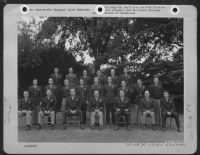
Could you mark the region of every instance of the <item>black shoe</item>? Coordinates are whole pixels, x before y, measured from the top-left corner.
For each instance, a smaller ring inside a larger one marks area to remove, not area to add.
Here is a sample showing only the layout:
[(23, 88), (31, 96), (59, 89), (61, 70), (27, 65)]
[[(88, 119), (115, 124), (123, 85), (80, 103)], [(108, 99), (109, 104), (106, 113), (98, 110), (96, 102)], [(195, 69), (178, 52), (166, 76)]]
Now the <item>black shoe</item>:
[(28, 124), (26, 129), (27, 131), (31, 130), (31, 126), (29, 125)]
[(155, 132), (156, 129), (155, 125), (152, 125), (152, 130), (154, 130)]
[(66, 128), (66, 124), (63, 124), (63, 130), (67, 129)]
[(80, 129), (84, 130), (84, 126), (82, 125), (80, 125)]
[(127, 125), (127, 130), (129, 130), (130, 132), (131, 129), (129, 125)]
[(177, 132), (182, 132), (179, 127), (177, 130)]
[(119, 126), (117, 124), (114, 129), (115, 130), (117, 131), (119, 128)]
[(161, 131), (166, 131), (166, 129), (167, 128), (163, 127), (162, 126)]
[(145, 130), (146, 128), (146, 124), (142, 124), (142, 129)]
[(51, 130), (54, 130), (54, 125), (52, 123), (51, 128)]
[(95, 129), (94, 124), (92, 127), (91, 125), (91, 129), (94, 130)]
[(99, 130), (102, 130), (103, 128), (100, 124), (99, 126)]
[(39, 131), (42, 127), (39, 123), (38, 125), (38, 129)]

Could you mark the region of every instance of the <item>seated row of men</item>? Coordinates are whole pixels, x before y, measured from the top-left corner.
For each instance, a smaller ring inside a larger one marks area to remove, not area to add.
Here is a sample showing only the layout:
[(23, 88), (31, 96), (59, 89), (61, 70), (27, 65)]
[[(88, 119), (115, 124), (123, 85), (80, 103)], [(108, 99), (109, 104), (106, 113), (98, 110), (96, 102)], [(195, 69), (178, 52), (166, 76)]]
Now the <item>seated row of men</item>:
[[(63, 129), (67, 128), (66, 127), (66, 118), (72, 115), (76, 115), (79, 116), (81, 123), (81, 129), (84, 129), (83, 122), (83, 112), (81, 107), (82, 105), (80, 97), (76, 93), (76, 89), (71, 87), (70, 92), (70, 97), (63, 99), (62, 110)], [(116, 98), (113, 106), (114, 120), (115, 130), (118, 130), (119, 126), (120, 116), (125, 116), (127, 124), (127, 129), (130, 130), (130, 114), (131, 116), (130, 102), (129, 98), (125, 94), (125, 90), (120, 90), (119, 94)], [(38, 129), (42, 128), (44, 116), (50, 116), (51, 124), (51, 129), (54, 129), (55, 121), (55, 116), (56, 98), (50, 89), (47, 89), (45, 97), (41, 100), (40, 109), (38, 113), (38, 124), (39, 128)], [(99, 90), (94, 90), (93, 97), (89, 100), (87, 109), (90, 113), (90, 125), (92, 129), (94, 129), (96, 114), (98, 117), (99, 129), (102, 129), (103, 125), (104, 109), (105, 104), (104, 100), (100, 95)], [(177, 127), (177, 131), (181, 131), (180, 129), (180, 125), (178, 113), (175, 111), (175, 107), (173, 99), (169, 95), (168, 91), (164, 91), (163, 99), (162, 97), (161, 102), (162, 127), (164, 130), (165, 128), (166, 120), (167, 116), (175, 118)], [(155, 105), (154, 101), (150, 96), (149, 90), (144, 90), (144, 97), (142, 97), (140, 101), (139, 110), (142, 116), (142, 124), (145, 128), (146, 121), (146, 117), (149, 116), (152, 118), (152, 129), (155, 130)], [(24, 91), (24, 98), (21, 103), (19, 109), (19, 114), (25, 114), (26, 116), (27, 130), (31, 129), (32, 116), (33, 104), (32, 100), (29, 96), (28, 91)]]

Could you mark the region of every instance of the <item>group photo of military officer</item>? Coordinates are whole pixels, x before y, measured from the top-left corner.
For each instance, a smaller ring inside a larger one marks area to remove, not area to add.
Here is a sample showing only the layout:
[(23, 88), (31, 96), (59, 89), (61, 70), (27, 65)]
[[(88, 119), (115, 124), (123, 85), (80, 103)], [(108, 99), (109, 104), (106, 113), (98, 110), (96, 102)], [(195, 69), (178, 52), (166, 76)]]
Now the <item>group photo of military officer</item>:
[(171, 139), (180, 140), (184, 139), (184, 61), (183, 26), (183, 19), (179, 18), (166, 18), (106, 17), (70, 17), (66, 16), (60, 17), (35, 17), (23, 16), (18, 19), (18, 77), (17, 81), (18, 91), (18, 100), (17, 104), (18, 108), (18, 135), (19, 141), (36, 142), (135, 142), (164, 142)]
[[(181, 133), (179, 115), (175, 107), (174, 99), (170, 96), (170, 92), (164, 88), (158, 76), (154, 75), (152, 79), (152, 84), (147, 86), (145, 85), (140, 77), (132, 77), (128, 72), (127, 68), (123, 68), (121, 75), (116, 75), (114, 67), (110, 69), (110, 73), (106, 76), (99, 70), (91, 77), (86, 69), (82, 71), (82, 74), (79, 78), (72, 67), (68, 68), (68, 73), (64, 76), (59, 71), (59, 67), (54, 67), (53, 72), (47, 80), (47, 85), (42, 88), (39, 84), (39, 79), (34, 78), (31, 85), (27, 89), (23, 91), (23, 97), (19, 102), (19, 115), (25, 115), (26, 119), (26, 130), (31, 130), (32, 125), (37, 125), (39, 130), (43, 127), (45, 115), (49, 121), (49, 125), (52, 130), (56, 128), (56, 112), (62, 112), (62, 128), (63, 130), (67, 128), (67, 118), (71, 116), (77, 116), (80, 121), (80, 129), (89, 128), (93, 130), (96, 128), (103, 129), (103, 127), (109, 124), (113, 125), (113, 130), (118, 130), (120, 126), (120, 123), (125, 123), (127, 130), (131, 130), (135, 126), (141, 126), (141, 129), (145, 129), (147, 125), (146, 121), (147, 117), (151, 117), (151, 126), (152, 130), (165, 130), (166, 119), (169, 117), (174, 118), (176, 123), (177, 131)], [(131, 122), (131, 114), (134, 113), (134, 122)], [(131, 105), (134, 105), (134, 111), (131, 111)], [(132, 128), (130, 124), (134, 124)]]

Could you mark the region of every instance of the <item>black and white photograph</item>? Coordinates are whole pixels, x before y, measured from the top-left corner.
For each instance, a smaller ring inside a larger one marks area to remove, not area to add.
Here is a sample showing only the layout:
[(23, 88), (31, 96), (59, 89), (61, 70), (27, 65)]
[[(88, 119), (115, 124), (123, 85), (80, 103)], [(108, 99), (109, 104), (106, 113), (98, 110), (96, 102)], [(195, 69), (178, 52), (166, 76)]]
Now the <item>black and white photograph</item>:
[(101, 153), (132, 153), (149, 153), (153, 154), (162, 153), (170, 153), (189, 154), (195, 151), (197, 146), (197, 68), (196, 11), (193, 6), (155, 5), (74, 5), (53, 5), (49, 4), (39, 5), (24, 5), (14, 4), (5, 6), (4, 13), (4, 73), (4, 125), (4, 150), (8, 153)]
[(184, 48), (183, 43), (183, 18), (99, 18), (77, 17), (20, 17), (18, 23), (18, 96), (19, 100), (18, 105), (18, 126), (19, 142), (112, 142), (116, 143), (121, 142), (164, 142), (172, 140), (179, 141), (183, 141), (183, 119), (184, 114), (183, 110), (184, 106), (183, 97), (183, 81), (184, 77), (183, 72), (183, 52)]

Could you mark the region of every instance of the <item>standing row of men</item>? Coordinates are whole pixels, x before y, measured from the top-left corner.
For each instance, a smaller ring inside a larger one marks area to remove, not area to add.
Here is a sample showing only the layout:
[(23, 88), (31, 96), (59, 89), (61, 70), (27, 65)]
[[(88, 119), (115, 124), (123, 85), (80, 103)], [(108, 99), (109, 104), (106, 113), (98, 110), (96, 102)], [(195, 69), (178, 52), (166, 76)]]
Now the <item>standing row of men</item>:
[[(164, 129), (167, 116), (174, 116), (176, 120), (178, 131), (180, 131), (180, 125), (178, 115), (174, 114), (174, 104), (172, 99), (169, 100), (169, 92), (164, 91), (164, 97), (167, 92), (168, 97), (165, 97), (163, 103), (167, 102), (167, 106), (160, 106), (160, 101), (162, 101), (163, 95), (163, 88), (159, 81), (158, 77), (155, 77), (151, 86), (147, 88), (143, 84), (141, 79), (137, 79), (136, 84), (133, 84), (135, 79), (132, 78), (128, 73), (125, 67), (122, 75), (118, 77), (115, 73), (115, 69), (111, 69), (110, 76), (106, 77), (102, 75), (100, 70), (97, 71), (96, 75), (93, 79), (93, 84), (91, 78), (85, 69), (78, 82), (77, 74), (73, 73), (73, 68), (69, 68), (69, 72), (65, 77), (64, 82), (64, 86), (62, 86), (63, 77), (58, 68), (54, 68), (54, 73), (49, 77), (48, 84), (43, 90), (38, 84), (37, 78), (33, 80), (33, 85), (28, 88), (28, 91), (24, 91), (24, 99), (22, 99), (19, 109), (21, 111), (28, 109), (27, 119), (28, 129), (30, 129), (30, 110), (33, 114), (33, 124), (39, 124), (39, 129), (41, 129), (44, 116), (48, 114), (51, 118), (52, 129), (54, 128), (55, 118), (55, 112), (61, 110), (63, 114), (62, 116), (63, 120), (63, 129), (66, 129), (66, 117), (72, 115), (78, 115), (81, 119), (81, 124), (86, 124), (86, 112), (90, 111), (90, 125), (93, 130), (94, 128), (95, 118), (98, 114), (100, 129), (102, 129), (103, 123), (103, 117), (106, 116), (106, 122), (109, 123), (111, 122), (116, 125), (115, 129), (118, 129), (119, 116), (124, 115), (126, 116), (128, 124), (127, 128), (129, 129), (130, 121), (130, 105), (132, 102), (135, 106), (136, 116), (136, 124), (138, 123), (139, 113), (142, 113), (142, 124), (145, 124), (146, 116), (150, 115), (152, 118), (153, 127), (156, 126), (161, 125), (161, 109), (162, 111), (163, 120), (162, 123)], [(32, 102), (31, 107), (24, 103), (29, 103)], [(43, 99), (43, 94), (47, 95)]]

